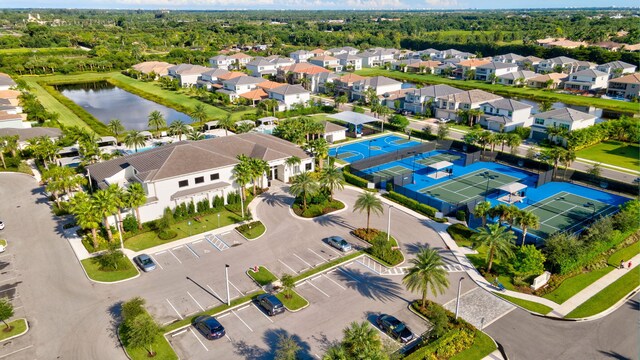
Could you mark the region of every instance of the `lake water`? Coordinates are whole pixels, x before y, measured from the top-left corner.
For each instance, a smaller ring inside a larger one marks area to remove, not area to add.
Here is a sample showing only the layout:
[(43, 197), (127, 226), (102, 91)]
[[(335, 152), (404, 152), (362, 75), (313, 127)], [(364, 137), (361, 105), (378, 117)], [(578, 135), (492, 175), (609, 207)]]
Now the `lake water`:
[(60, 85), (56, 87), (62, 94), (76, 103), (103, 123), (106, 124), (113, 118), (119, 119), (127, 130), (148, 130), (148, 117), (150, 113), (156, 110), (162, 113), (167, 124), (177, 120), (180, 120), (186, 123), (190, 123), (194, 120), (185, 114), (128, 92), (106, 82), (97, 82), (93, 83), (68, 85)]

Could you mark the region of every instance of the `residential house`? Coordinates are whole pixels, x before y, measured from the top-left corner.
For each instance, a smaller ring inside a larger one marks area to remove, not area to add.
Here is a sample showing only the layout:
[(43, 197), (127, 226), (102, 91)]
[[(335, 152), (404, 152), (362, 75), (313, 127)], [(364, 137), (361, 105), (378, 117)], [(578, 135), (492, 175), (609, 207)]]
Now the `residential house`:
[[(313, 158), (307, 153), (294, 144), (270, 135), (255, 133), (247, 133), (234, 136), (213, 138), (197, 141), (183, 141), (159, 147), (146, 151), (87, 166), (87, 173), (92, 187), (104, 189), (113, 183), (125, 188), (134, 183), (140, 183), (145, 191), (147, 202), (138, 209), (143, 223), (161, 217), (165, 208), (174, 208), (183, 203), (196, 203), (206, 199), (210, 204), (216, 196), (223, 198), (226, 204), (227, 195), (238, 191), (245, 184), (238, 184), (234, 179), (234, 166), (239, 163), (237, 157), (241, 154), (267, 161), (269, 168), (265, 178), (258, 180), (266, 185), (266, 180), (275, 179), (286, 182), (293, 176), (305, 171), (312, 171), (314, 167)], [(286, 165), (284, 161), (293, 156), (301, 158), (301, 165), (293, 167)]]
[(293, 59), (296, 63), (306, 62), (311, 58), (317, 56), (312, 53), (312, 52), (305, 50), (298, 50), (289, 54), (289, 57)]
[(640, 73), (634, 73), (617, 78), (609, 80), (606, 94), (609, 96), (614, 97), (629, 99), (640, 98)]
[(26, 114), (15, 113), (11, 113), (6, 111), (0, 111), (0, 129), (9, 128), (25, 128), (30, 127), (30, 123), (24, 122), (26, 119)]
[(479, 109), (481, 104), (503, 98), (497, 95), (480, 90), (475, 89), (473, 90), (465, 91), (437, 97), (435, 105), (437, 118), (452, 119), (459, 119), (458, 112), (459, 110), (466, 111), (473, 109)]
[(278, 56), (277, 56), (270, 58), (270, 62), (275, 65), (276, 70), (284, 67), (291, 66), (295, 64), (294, 60), (290, 58), (286, 58)]
[(521, 61), (517, 62), (520, 68), (535, 71), (537, 71), (538, 66), (544, 59), (534, 56), (527, 56)]
[(238, 99), (240, 95), (251, 91), (256, 89), (258, 84), (264, 82), (264, 79), (251, 76), (240, 76), (227, 80), (223, 81), (223, 88), (216, 91), (219, 93), (227, 94), (232, 102)]
[(494, 56), (492, 61), (497, 62), (515, 64), (517, 64), (525, 60), (525, 57), (522, 56), (517, 54), (512, 53), (508, 53), (508, 54)]
[(319, 78), (320, 74), (326, 73), (330, 73), (330, 71), (323, 67), (308, 62), (306, 63), (298, 63), (278, 69), (276, 76), (277, 79), (282, 82), (297, 83), (302, 83), (308, 89), (313, 92), (318, 92)]
[(594, 46), (602, 48), (611, 51), (618, 51), (624, 48), (626, 44), (619, 43), (611, 41), (606, 41), (602, 42), (596, 43), (590, 45), (590, 46)]
[(16, 85), (15, 81), (7, 74), (3, 73), (0, 73), (0, 91), (3, 90), (8, 90)]
[(372, 51), (368, 50), (357, 55), (362, 58), (362, 66), (366, 68), (381, 66), (381, 65), (392, 62), (394, 60), (395, 50), (393, 49), (379, 49)]
[(168, 75), (173, 78), (178, 79), (182, 87), (192, 86), (197, 84), (197, 80), (201, 77), (202, 73), (206, 72), (213, 69), (204, 66), (188, 64), (180, 64), (168, 68)]
[(318, 48), (310, 51), (312, 55), (313, 56), (317, 56), (328, 55), (329, 53), (329, 52), (320, 48)]
[(376, 95), (379, 96), (383, 95), (385, 93), (391, 92), (402, 89), (402, 83), (393, 79), (388, 78), (383, 76), (375, 76), (377, 77), (365, 78), (365, 79), (356, 81), (353, 83), (351, 97), (352, 100), (357, 100), (361, 99), (366, 100), (367, 96), (367, 90), (370, 88), (374, 89)]
[(230, 55), (229, 58), (234, 62), (232, 63), (237, 69), (241, 69), (246, 67), (246, 65), (254, 59), (254, 57), (240, 52)]
[(266, 80), (262, 82), (257, 84), (257, 87), (262, 89), (266, 91), (286, 84), (278, 82)]
[(454, 58), (462, 60), (469, 60), (477, 57), (476, 55), (471, 53), (459, 51), (455, 49), (448, 49), (446, 50), (440, 51), (433, 56), (433, 60), (436, 60), (444, 62), (445, 59)]
[(246, 65), (246, 69), (249, 71), (252, 76), (257, 77), (262, 77), (266, 75), (275, 76), (277, 72), (276, 65), (266, 59), (261, 57), (257, 57)]
[(327, 52), (333, 56), (336, 56), (341, 54), (345, 54), (354, 55), (358, 54), (359, 50), (355, 48), (347, 46), (344, 47), (334, 48), (333, 48), (326, 51)]
[(527, 86), (534, 88), (545, 88), (552, 89), (561, 88), (564, 81), (568, 79), (568, 75), (563, 73), (558, 73), (552, 72), (545, 74), (536, 76), (527, 80)]
[(339, 64), (347, 71), (356, 71), (362, 69), (362, 58), (356, 55), (353, 55), (346, 53), (334, 56), (339, 60)]
[(491, 60), (479, 59), (470, 59), (468, 60), (462, 60), (456, 64), (456, 68), (453, 72), (454, 76), (459, 79), (464, 79), (467, 75), (469, 71), (475, 71), (478, 66), (489, 64)]
[(594, 125), (596, 116), (569, 108), (562, 108), (532, 115), (534, 119), (531, 129), (530, 138), (536, 140), (543, 140), (548, 139), (547, 129), (553, 127), (558, 127), (566, 129), (568, 131), (584, 128)]
[[(335, 73), (331, 72), (324, 72), (313, 75), (312, 79), (312, 83), (310, 89), (312, 92), (323, 93), (329, 93), (327, 84), (331, 83), (332, 85), (340, 76)], [(315, 83), (315, 87), (313, 87), (313, 83)], [(325, 103), (327, 102), (322, 102)]]
[(580, 47), (585, 47), (589, 45), (588, 43), (581, 41), (577, 41), (579, 42), (564, 39), (560, 39), (558, 40), (544, 43), (542, 46), (548, 48), (560, 47), (570, 49), (574, 49)]
[(428, 103), (432, 103), (431, 110), (433, 110), (435, 103), (437, 97), (450, 95), (463, 92), (464, 91), (447, 85), (439, 85), (429, 86), (407, 92), (405, 96), (404, 109), (420, 115), (425, 112)]
[(29, 140), (36, 138), (43, 137), (43, 136), (55, 141), (62, 137), (62, 130), (57, 128), (43, 127), (15, 128), (4, 127), (0, 129), (0, 137), (7, 136), (18, 136), (18, 148), (22, 150), (26, 148), (29, 144)]
[(596, 69), (594, 68), (598, 65), (597, 64), (592, 62), (586, 61), (577, 61), (577, 63), (578, 65), (576, 70), (574, 71), (580, 71), (590, 69)]
[(518, 69), (518, 65), (514, 63), (508, 62), (491, 62), (486, 64), (480, 65), (476, 67), (475, 79), (483, 81), (492, 81), (492, 77), (494, 82), (498, 76), (510, 73), (516, 72)]
[(558, 72), (557, 70), (561, 69), (561, 72), (567, 73), (571, 73), (577, 71), (579, 61), (565, 56), (557, 57), (540, 61), (536, 70), (537, 72), (542, 73)]
[(18, 114), (22, 113), (23, 109), (20, 105), (20, 101), (16, 99), (0, 98), (0, 111), (4, 111), (9, 114)]
[(527, 83), (531, 79), (541, 75), (532, 71), (526, 70), (517, 70), (519, 71), (511, 72), (497, 76), (496, 83), (504, 85), (523, 85)]
[(146, 61), (148, 62), (143, 62), (132, 66), (133, 69), (142, 73), (148, 75), (152, 73), (156, 74), (157, 77), (167, 76), (169, 67), (175, 66), (176, 65), (165, 62), (155, 61)]
[(245, 99), (250, 102), (252, 106), (254, 106), (261, 101), (267, 99), (268, 97), (268, 93), (262, 88), (258, 87), (250, 91), (240, 94), (239, 97)]
[(275, 88), (268, 90), (269, 99), (274, 99), (278, 101), (278, 110), (283, 111), (291, 109), (295, 106), (304, 106), (310, 101), (310, 91), (307, 90), (300, 85), (291, 85), (288, 84)]
[(406, 72), (408, 67), (408, 65), (421, 62), (423, 61), (419, 59), (415, 59), (411, 58), (412, 59), (404, 59), (391, 62), (390, 66), (391, 70), (401, 71)]
[(595, 69), (609, 74), (609, 78), (618, 77), (625, 74), (631, 74), (635, 72), (637, 67), (635, 65), (629, 64), (625, 62), (619, 61), (610, 62), (596, 66)]
[(439, 52), (440, 51), (432, 48), (427, 49), (413, 52), (412, 56), (410, 57), (414, 58), (426, 60), (430, 60), (436, 56)]
[(324, 130), (322, 136), (327, 142), (332, 143), (346, 139), (346, 134), (347, 128), (341, 125), (335, 124), (329, 121), (325, 121), (323, 125), (324, 125)]
[(518, 127), (527, 127), (531, 126), (533, 121), (531, 115), (532, 106), (512, 99), (500, 99), (488, 102), (479, 105), (484, 114), (480, 116), (480, 125), (490, 130), (498, 132), (509, 132), (514, 130)]
[(197, 86), (206, 88), (208, 90), (215, 89), (219, 89), (223, 87), (222, 82), (219, 78), (220, 76), (227, 75), (230, 73), (228, 70), (222, 69), (213, 69), (202, 73), (201, 77), (197, 82)]
[(433, 69), (434, 74), (438, 75), (442, 75), (447, 74), (452, 75), (454, 71), (455, 71), (457, 67), (455, 63), (446, 62), (442, 64), (437, 66)]
[(324, 56), (313, 57), (308, 60), (309, 63), (337, 72), (342, 72), (342, 66), (340, 63), (339, 59), (332, 56), (326, 55), (322, 55)]
[(571, 90), (588, 91), (602, 89), (606, 88), (608, 80), (609, 75), (607, 73), (597, 70), (587, 69), (570, 74), (568, 79), (564, 82), (564, 88)]
[(224, 55), (216, 55), (218, 56), (211, 57), (209, 60), (210, 66), (215, 69), (220, 69), (229, 70), (230, 67), (232, 67), (235, 61), (228, 56)]
[(388, 92), (383, 94), (381, 104), (385, 106), (394, 111), (401, 111), (404, 109), (404, 105), (406, 101), (406, 95), (408, 92), (415, 91), (415, 88), (407, 88)]
[(335, 89), (334, 91), (336, 95), (346, 95), (350, 99), (352, 98), (351, 94), (353, 89), (354, 82), (361, 81), (368, 78), (359, 75), (350, 73), (342, 76), (334, 80), (333, 82), (335, 85)]

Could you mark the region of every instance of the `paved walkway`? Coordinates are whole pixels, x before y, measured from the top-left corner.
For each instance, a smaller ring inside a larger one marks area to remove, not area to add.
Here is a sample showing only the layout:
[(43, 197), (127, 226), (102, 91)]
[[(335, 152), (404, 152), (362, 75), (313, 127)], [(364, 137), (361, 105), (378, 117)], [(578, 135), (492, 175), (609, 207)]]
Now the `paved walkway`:
[(35, 178), (38, 183), (40, 183), (42, 179), (41, 175), (33, 159), (30, 159), (26, 160), (27, 165), (30, 167), (33, 173), (33, 177)]

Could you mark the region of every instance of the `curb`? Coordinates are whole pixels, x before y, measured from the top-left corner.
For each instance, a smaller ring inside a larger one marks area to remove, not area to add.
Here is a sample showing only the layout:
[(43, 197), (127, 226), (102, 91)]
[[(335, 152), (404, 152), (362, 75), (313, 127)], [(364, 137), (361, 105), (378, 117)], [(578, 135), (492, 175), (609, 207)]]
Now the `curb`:
[(321, 219), (324, 217), (337, 214), (345, 211), (349, 208), (345, 201), (337, 199), (333, 199), (340, 201), (344, 206), (344, 208), (330, 212), (330, 213), (323, 214), (315, 217), (307, 218), (297, 215), (293, 210), (293, 205), (292, 203), (289, 207), (289, 212), (294, 218), (305, 221), (313, 221), (317, 219)]
[(311, 305), (310, 302), (296, 291), (295, 290), (291, 290), (294, 292), (301, 298), (307, 302), (308, 303), (304, 306), (298, 309), (294, 310), (289, 309), (286, 305), (283, 304), (287, 310), (288, 311), (294, 313), (296, 313), (303, 310)]
[(640, 285), (628, 294), (622, 298), (615, 304), (607, 309), (599, 313), (589, 317), (583, 318), (562, 318), (567, 321), (582, 322), (597, 320), (602, 318), (610, 314), (618, 309), (631, 298), (640, 292)]
[(254, 220), (261, 223), (265, 229), (263, 233), (256, 237), (252, 239), (250, 239), (246, 237), (238, 230), (237, 231), (237, 227), (244, 225), (244, 223), (234, 228), (235, 233), (236, 232), (247, 241), (251, 242), (259, 239), (265, 235), (268, 229), (266, 225), (261, 221), (259, 220)]
[(29, 323), (26, 318), (19, 318), (14, 320), (14, 321), (18, 320), (22, 320), (25, 322), (26, 328), (23, 332), (12, 336), (1, 340), (2, 344), (3, 343), (8, 341), (19, 337), (22, 336), (28, 332), (30, 328), (29, 325)]
[[(264, 291), (264, 286), (258, 283), (253, 277), (249, 275), (249, 271), (253, 271), (252, 268), (249, 268), (249, 269), (245, 271), (245, 274), (259, 287)], [(275, 276), (267, 267), (262, 265), (258, 265), (259, 269), (261, 267), (265, 269)], [(280, 280), (277, 278), (276, 276), (277, 280)]]
[(36, 180), (37, 183), (38, 181), (38, 180), (34, 175), (30, 175), (22, 172), (4, 171), (3, 170), (0, 174), (5, 174), (9, 175), (18, 174), (26, 176), (34, 180)]
[[(253, 300), (249, 300), (247, 301), (239, 304), (224, 310), (220, 312), (210, 316), (216, 317), (238, 308), (244, 306), (253, 302)], [(175, 329), (174, 329), (163, 334), (163, 335), (166, 339), (166, 336), (180, 331), (184, 329), (188, 328), (193, 325), (192, 324), (188, 324)]]
[(116, 330), (116, 335), (121, 347), (122, 347), (123, 351), (125, 355), (128, 359), (132, 360), (131, 356), (128, 353), (124, 345), (120, 336), (120, 325), (122, 324), (119, 324)]
[(127, 256), (123, 254), (131, 263), (137, 273), (135, 276), (128, 278), (111, 282), (107, 282), (95, 280), (91, 278), (88, 274), (81, 261), (78, 258), (78, 262), (88, 280), (95, 283), (102, 284), (110, 285), (111, 284), (116, 284), (124, 282), (135, 279), (141, 276), (140, 272), (136, 266)]

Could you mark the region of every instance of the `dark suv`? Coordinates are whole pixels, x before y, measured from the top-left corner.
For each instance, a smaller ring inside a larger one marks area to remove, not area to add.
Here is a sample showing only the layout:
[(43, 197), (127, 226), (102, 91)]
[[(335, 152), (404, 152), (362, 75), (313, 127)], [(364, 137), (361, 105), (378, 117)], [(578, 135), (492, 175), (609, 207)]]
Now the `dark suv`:
[(396, 318), (390, 315), (382, 314), (376, 320), (378, 327), (395, 339), (404, 343), (410, 342), (414, 338), (414, 334), (410, 330), (405, 324)]
[(226, 333), (224, 327), (214, 317), (210, 316), (201, 316), (196, 318), (194, 322), (194, 326), (209, 340), (217, 339), (223, 337)]
[(274, 316), (281, 313), (284, 313), (285, 311), (284, 305), (282, 303), (275, 295), (269, 294), (265, 294), (258, 296), (257, 301), (260, 305), (270, 316)]

